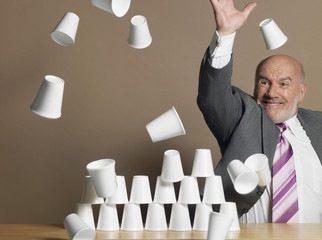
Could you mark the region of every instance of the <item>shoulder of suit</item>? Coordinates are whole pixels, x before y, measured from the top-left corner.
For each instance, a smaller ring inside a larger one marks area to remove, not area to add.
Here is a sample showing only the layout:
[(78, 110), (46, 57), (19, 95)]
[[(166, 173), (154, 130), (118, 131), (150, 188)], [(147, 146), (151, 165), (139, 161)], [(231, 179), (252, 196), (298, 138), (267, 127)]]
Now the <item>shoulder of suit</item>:
[(298, 111), (298, 117), (304, 119), (314, 119), (316, 121), (321, 123), (322, 125), (322, 112), (320, 111), (309, 110), (307, 109), (299, 108)]

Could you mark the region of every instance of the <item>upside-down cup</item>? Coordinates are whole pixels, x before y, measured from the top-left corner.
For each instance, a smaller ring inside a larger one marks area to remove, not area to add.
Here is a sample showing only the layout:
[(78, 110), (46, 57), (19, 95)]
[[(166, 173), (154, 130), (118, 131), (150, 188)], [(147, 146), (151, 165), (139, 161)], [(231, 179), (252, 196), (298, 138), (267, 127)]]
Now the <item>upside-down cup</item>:
[(90, 175), (94, 185), (98, 197), (106, 198), (111, 196), (115, 193), (116, 189), (116, 181), (115, 164), (115, 160), (111, 159), (101, 159), (92, 162), (88, 164), (86, 168)]
[(169, 204), (176, 203), (176, 197), (175, 193), (174, 184), (171, 182), (166, 182), (162, 181), (160, 176), (158, 176), (157, 179), (154, 195), (153, 201), (154, 203), (165, 204)]
[(77, 203), (76, 206), (76, 211), (75, 211), (78, 216), (88, 225), (92, 228), (95, 229), (94, 215), (93, 214), (92, 205), (88, 204)]
[(152, 142), (156, 142), (167, 139), (186, 134), (184, 127), (178, 114), (175, 108), (173, 107), (146, 125), (146, 128), (151, 138)]
[(209, 223), (208, 227), (207, 240), (225, 240), (228, 233), (231, 225), (234, 219), (231, 216), (215, 212), (211, 212), (209, 218)]
[(85, 239), (92, 240), (94, 239), (96, 234), (94, 229), (88, 226), (77, 214), (73, 213), (67, 216), (64, 220), (64, 226), (68, 234), (70, 240), (80, 240)]
[(153, 203), (152, 203), (148, 205), (148, 207), (146, 221), (145, 226), (145, 230), (152, 231), (166, 231), (167, 229), (167, 224), (165, 211), (164, 206), (163, 204)]
[(211, 153), (210, 149), (196, 149), (195, 151), (193, 164), (191, 177), (192, 176), (197, 177), (209, 177), (214, 175), (214, 171), (213, 164), (212, 160)]
[(211, 204), (207, 204), (201, 203), (202, 204), (197, 204), (196, 207), (195, 215), (193, 225), (193, 230), (200, 231), (207, 231), (208, 229), (209, 220), (209, 216), (212, 211), (212, 207)]
[(246, 166), (258, 174), (259, 178), (258, 186), (267, 186), (271, 181), (271, 174), (268, 162), (268, 159), (266, 155), (258, 153), (259, 154), (255, 154), (246, 159), (245, 164)]
[(130, 6), (131, 0), (91, 0), (92, 5), (93, 5), (96, 7), (101, 9), (114, 15), (117, 17), (121, 17), (125, 15), (128, 11)]
[(181, 181), (180, 186), (178, 201), (178, 203), (189, 204), (197, 204), (201, 202), (200, 197), (199, 189), (197, 180), (195, 177), (189, 176), (185, 176), (183, 180)]
[(64, 80), (56, 76), (52, 75), (46, 75), (34, 100), (30, 107), (31, 111), (43, 117), (51, 119), (56, 119), (61, 116), (61, 112), (63, 96), (64, 86)]
[(211, 204), (219, 204), (225, 202), (225, 197), (223, 187), (222, 180), (221, 176), (213, 175), (215, 176), (208, 177), (206, 178), (203, 196), (202, 203)]
[(129, 203), (124, 205), (124, 208), (122, 217), (121, 230), (128, 231), (142, 231), (143, 229), (143, 225), (141, 212), (140, 205), (138, 204)]
[(137, 16), (132, 17), (130, 24), (130, 30), (128, 40), (128, 44), (132, 47), (138, 49), (142, 49), (147, 47), (151, 44), (152, 40), (152, 39), (147, 22), (146, 18), (145, 17), (140, 15), (135, 15)]
[(189, 211), (187, 204), (184, 204), (176, 203), (172, 205), (171, 215), (170, 217), (169, 230), (176, 231), (190, 231), (191, 229), (191, 225)]
[(178, 182), (184, 179), (184, 175), (183, 170), (181, 159), (179, 151), (171, 149), (164, 152), (164, 156), (163, 161), (161, 175), (161, 180), (166, 182), (170, 182), (175, 183), (173, 182)]
[(81, 202), (81, 203), (86, 204), (100, 204), (104, 202), (104, 199), (97, 196), (95, 189), (90, 176), (85, 176), (85, 179), (82, 193)]
[(285, 44), (287, 40), (287, 38), (285, 35), (273, 19), (269, 18), (264, 20), (259, 24), (266, 46), (266, 48), (269, 50), (273, 50), (278, 48)]
[(233, 218), (234, 219), (229, 230), (230, 231), (239, 231), (240, 229), (238, 215), (236, 204), (235, 202), (225, 202), (220, 205), (220, 208), (219, 213), (227, 215)]
[(147, 204), (152, 202), (152, 198), (151, 193), (149, 180), (148, 176), (138, 175), (134, 176), (133, 177), (130, 198), (130, 203), (141, 204)]
[(99, 213), (97, 226), (97, 230), (106, 231), (115, 231), (119, 230), (119, 221), (118, 217), (117, 208), (115, 204), (101, 204), (100, 207)]
[(79, 23), (79, 18), (76, 14), (71, 12), (67, 12), (60, 21), (52, 32), (51, 34), (51, 38), (57, 43), (63, 46), (71, 46), (75, 44), (75, 41), (77, 30)]
[(258, 183), (259, 178), (257, 174), (246, 166), (239, 160), (233, 160), (228, 164), (227, 169), (227, 170), (232, 181), (234, 185), (235, 190), (240, 194), (247, 194), (254, 190), (256, 187)]
[(111, 204), (124, 204), (128, 203), (128, 198), (126, 185), (124, 176), (116, 176), (116, 180), (117, 186), (115, 193), (110, 197), (109, 196), (106, 200), (106, 203)]

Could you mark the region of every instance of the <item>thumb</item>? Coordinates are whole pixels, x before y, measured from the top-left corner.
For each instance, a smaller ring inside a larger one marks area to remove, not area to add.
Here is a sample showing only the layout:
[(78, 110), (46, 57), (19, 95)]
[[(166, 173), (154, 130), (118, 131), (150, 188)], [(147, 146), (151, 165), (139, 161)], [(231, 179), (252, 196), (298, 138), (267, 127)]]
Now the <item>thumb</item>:
[(245, 7), (242, 12), (243, 12), (246, 18), (247, 18), (249, 14), (253, 11), (257, 4), (258, 3), (252, 2), (250, 3), (248, 3)]

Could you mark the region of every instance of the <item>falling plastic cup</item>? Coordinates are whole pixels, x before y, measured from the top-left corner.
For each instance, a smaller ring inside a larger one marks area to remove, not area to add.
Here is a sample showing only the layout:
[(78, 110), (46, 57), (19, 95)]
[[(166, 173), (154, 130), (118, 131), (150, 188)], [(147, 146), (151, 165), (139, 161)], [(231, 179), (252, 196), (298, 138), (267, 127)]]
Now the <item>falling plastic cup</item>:
[(163, 160), (161, 176), (161, 180), (166, 182), (170, 182), (175, 183), (173, 182), (178, 182), (184, 179), (184, 175), (183, 170), (181, 159), (179, 151), (171, 149), (164, 152), (164, 156)]
[(115, 164), (115, 160), (111, 159), (101, 159), (92, 162), (88, 164), (86, 168), (90, 175), (94, 185), (98, 197), (101, 197), (106, 198), (111, 196), (115, 193), (116, 189), (116, 181)]
[(130, 24), (130, 30), (128, 40), (128, 44), (132, 47), (138, 49), (142, 49), (147, 47), (151, 44), (152, 40), (152, 39), (147, 22), (146, 18), (145, 17), (140, 15), (135, 15), (137, 16), (132, 17)]
[(231, 225), (234, 219), (231, 216), (215, 212), (211, 212), (209, 218), (209, 223), (208, 227), (207, 240), (225, 240), (229, 231)]
[(287, 38), (285, 35), (273, 19), (269, 18), (264, 20), (259, 24), (266, 46), (266, 48), (269, 50), (273, 50), (278, 48), (285, 44), (287, 40)]
[(253, 171), (257, 173), (259, 177), (259, 180), (258, 185), (261, 186), (267, 186), (271, 181), (271, 174), (268, 162), (268, 159), (266, 155), (262, 154), (258, 153), (260, 154), (255, 154), (246, 159), (245, 164), (245, 165)]
[(51, 34), (51, 38), (57, 43), (63, 46), (71, 46), (75, 44), (75, 41), (77, 30), (79, 23), (79, 18), (76, 14), (71, 12), (67, 12), (60, 21), (52, 32)]
[(156, 142), (167, 139), (186, 134), (184, 127), (178, 114), (175, 108), (173, 107), (146, 125), (146, 128), (151, 138), (152, 142)]
[(239, 160), (233, 160), (228, 164), (227, 169), (227, 170), (232, 181), (234, 185), (235, 190), (239, 193), (242, 194), (247, 194), (254, 190), (258, 184), (259, 178), (257, 174), (246, 166)]
[(174, 184), (171, 182), (166, 182), (162, 181), (160, 176), (158, 176), (157, 179), (154, 195), (153, 201), (154, 203), (165, 204), (169, 204), (176, 203), (176, 197), (175, 193)]
[(203, 197), (202, 203), (213, 204), (219, 204), (225, 202), (225, 197), (223, 187), (222, 180), (221, 176), (213, 175), (215, 176), (208, 177), (206, 178)]
[(112, 14), (116, 16), (117, 17), (121, 17), (125, 15), (128, 11), (130, 6), (131, 0), (91, 0), (92, 5)]
[(30, 107), (31, 111), (43, 117), (52, 119), (56, 119), (61, 116), (61, 112), (63, 96), (64, 86), (64, 80), (56, 76), (52, 75), (46, 75), (40, 88), (33, 102)]
[(154, 231), (165, 231), (168, 229), (167, 226), (166, 216), (164, 206), (163, 204), (152, 203), (148, 205), (148, 207), (146, 221), (145, 226), (145, 230)]
[(211, 153), (210, 149), (196, 149), (195, 152), (191, 176), (198, 177), (209, 177), (214, 175), (214, 171), (213, 164), (212, 160)]
[(180, 186), (178, 201), (178, 203), (191, 204), (197, 204), (201, 202), (197, 179), (195, 177), (189, 176), (185, 176), (183, 180), (181, 181)]
[(141, 204), (145, 204), (152, 203), (152, 198), (151, 193), (149, 180), (148, 176), (138, 175), (134, 176), (133, 177), (132, 186), (131, 188), (130, 203)]
[(96, 234), (94, 229), (87, 225), (77, 214), (73, 213), (67, 216), (64, 220), (64, 226), (68, 234), (70, 240), (80, 240), (85, 239), (90, 240), (94, 240)]

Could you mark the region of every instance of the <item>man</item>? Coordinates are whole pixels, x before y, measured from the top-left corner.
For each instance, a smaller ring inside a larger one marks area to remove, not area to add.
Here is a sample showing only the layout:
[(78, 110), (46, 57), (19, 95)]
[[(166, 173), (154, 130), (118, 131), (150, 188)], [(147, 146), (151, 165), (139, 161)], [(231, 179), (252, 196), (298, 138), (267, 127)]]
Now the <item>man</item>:
[[(198, 105), (203, 114), (207, 124), (217, 140), (222, 154), (222, 158), (215, 169), (215, 174), (222, 176), (226, 200), (236, 202), (241, 222), (322, 222), (322, 113), (299, 108), (298, 105), (303, 101), (306, 91), (306, 84), (304, 80), (304, 72), (301, 64), (293, 58), (285, 55), (275, 55), (264, 60), (257, 66), (254, 93), (254, 98), (231, 85), (232, 65), (232, 47), (237, 29), (241, 28), (248, 16), (256, 6), (256, 3), (250, 3), (241, 11), (235, 9), (233, 0), (210, 0), (215, 13), (216, 31), (209, 47), (206, 52), (201, 65), (199, 80), (198, 99)], [(272, 170), (272, 186), (262, 187), (258, 186), (253, 192), (244, 195), (238, 194), (235, 190), (227, 172), (227, 166), (233, 159), (238, 159), (244, 162), (247, 158), (256, 153), (263, 153), (269, 158), (269, 165)], [(281, 165), (281, 158), (286, 164)], [(287, 150), (282, 150), (287, 144)]]

